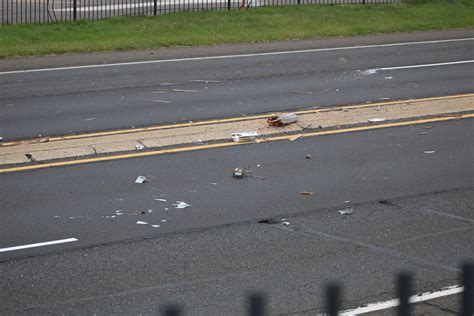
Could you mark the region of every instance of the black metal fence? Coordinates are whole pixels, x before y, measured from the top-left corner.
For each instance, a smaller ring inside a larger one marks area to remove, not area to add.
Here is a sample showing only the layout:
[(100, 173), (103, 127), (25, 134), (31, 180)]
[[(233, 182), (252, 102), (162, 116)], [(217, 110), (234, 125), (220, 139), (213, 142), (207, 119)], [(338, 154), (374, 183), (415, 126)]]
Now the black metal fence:
[[(462, 296), (460, 303), (460, 316), (474, 316), (474, 263), (465, 263), (462, 268), (462, 283), (463, 287)], [(400, 272), (397, 277), (397, 294), (399, 303), (394, 314), (401, 316), (413, 316), (412, 307), (409, 302), (412, 291), (413, 278), (411, 274), (407, 272)], [(342, 299), (341, 286), (336, 283), (329, 283), (325, 289), (325, 294), (326, 300), (323, 313), (317, 315), (338, 316), (341, 306)], [(267, 299), (265, 294), (261, 292), (254, 292), (249, 295), (247, 299), (247, 315), (252, 316), (264, 316), (269, 315), (267, 304)], [(183, 308), (179, 305), (169, 305), (165, 306), (161, 314), (165, 316), (179, 316), (184, 315)]]
[(83, 19), (92, 20), (102, 19), (117, 16), (159, 15), (169, 13), (191, 11), (244, 9), (265, 6), (302, 5), (307, 4), (333, 5), (338, 4), (360, 4), (383, 3), (417, 2), (424, 0), (1, 0), (0, 13), (0, 25), (35, 23), (51, 23), (63, 21), (74, 21)]

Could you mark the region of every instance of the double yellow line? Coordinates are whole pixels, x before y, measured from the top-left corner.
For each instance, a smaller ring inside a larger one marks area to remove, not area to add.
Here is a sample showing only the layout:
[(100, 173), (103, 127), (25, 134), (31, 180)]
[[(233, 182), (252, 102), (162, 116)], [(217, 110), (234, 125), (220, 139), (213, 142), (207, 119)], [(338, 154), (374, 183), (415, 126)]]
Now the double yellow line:
[[(188, 152), (200, 150), (222, 148), (251, 144), (253, 143), (224, 142), (226, 143), (208, 144), (159, 150), (143, 152), (137, 152), (125, 154), (90, 158), (66, 161), (54, 162), (35, 165), (31, 165), (0, 169), (0, 174), (56, 167), (70, 166), (75, 165), (118, 160), (123, 159), (137, 158), (167, 154), (184, 152)], [(372, 125), (332, 130), (304, 133), (299, 136), (302, 138), (356, 132), (381, 129), (393, 127), (399, 127), (411, 125), (416, 125), (463, 119), (474, 118), (474, 114), (464, 114), (462, 115), (449, 115), (440, 117), (382, 124), (378, 125)], [(290, 135), (278, 136), (258, 139), (259, 143), (288, 140), (295, 138), (294, 134)], [(440, 98), (431, 98), (438, 100)]]

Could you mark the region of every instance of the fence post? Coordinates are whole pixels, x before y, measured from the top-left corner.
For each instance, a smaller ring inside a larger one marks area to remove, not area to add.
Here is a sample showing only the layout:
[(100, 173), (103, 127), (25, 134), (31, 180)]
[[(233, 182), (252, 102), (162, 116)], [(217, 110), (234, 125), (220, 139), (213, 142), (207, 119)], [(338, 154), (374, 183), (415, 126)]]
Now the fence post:
[(326, 287), (326, 298), (325, 315), (333, 316), (337, 316), (339, 312), (340, 304), (341, 300), (340, 293), (340, 286), (336, 283), (329, 283)]
[(474, 263), (463, 263), (463, 284), (464, 288), (462, 296), (462, 316), (472, 316), (474, 312)]
[(265, 298), (263, 294), (259, 292), (254, 292), (249, 295), (248, 300), (248, 315), (251, 316), (262, 316), (266, 315), (266, 313), (265, 306), (266, 308)]
[(230, 10), (231, 10), (231, 0), (228, 0), (227, 3), (227, 9)]
[(77, 19), (77, 0), (73, 0), (73, 20), (76, 21)]
[(411, 315), (409, 303), (409, 299), (412, 285), (412, 278), (410, 274), (406, 272), (403, 272), (398, 275), (397, 286), (399, 300), (399, 304), (397, 312), (397, 316), (407, 316)]
[(158, 15), (157, 14), (157, 0), (154, 0), (154, 16)]

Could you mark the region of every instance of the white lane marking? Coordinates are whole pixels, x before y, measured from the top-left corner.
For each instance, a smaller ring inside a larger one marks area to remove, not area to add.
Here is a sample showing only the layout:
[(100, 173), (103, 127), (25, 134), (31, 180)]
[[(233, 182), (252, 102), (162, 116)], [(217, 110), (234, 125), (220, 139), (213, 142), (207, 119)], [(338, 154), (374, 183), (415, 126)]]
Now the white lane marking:
[(371, 48), (390, 47), (417, 45), (431, 44), (455, 42), (472, 41), (474, 40), (474, 38), (462, 38), (458, 39), (437, 40), (429, 41), (407, 42), (398, 43), (384, 44), (356, 46), (340, 47), (302, 50), (259, 53), (234, 55), (225, 55), (215, 56), (197, 57), (174, 59), (159, 60), (143, 61), (119, 63), (101, 64), (74, 66), (51, 68), (19, 70), (12, 71), (0, 72), (0, 75), (25, 73), (50, 71), (69, 70), (77, 69), (96, 68), (136, 65), (162, 63), (209, 60), (222, 59), (256, 57), (278, 55), (283, 55), (320, 52), (344, 50), (363, 49)]
[[(382, 302), (372, 303), (365, 306), (354, 309), (343, 311), (339, 313), (339, 316), (346, 316), (359, 315), (371, 312), (378, 311), (395, 307), (399, 305), (399, 299), (393, 299), (388, 301)], [(463, 292), (464, 287), (457, 285), (446, 287), (438, 291), (432, 292), (428, 292), (412, 296), (408, 299), (410, 303), (417, 303), (451, 295), (457, 294)]]
[(423, 64), (415, 65), (400, 66), (392, 67), (387, 67), (377, 68), (374, 70), (380, 70), (384, 71), (389, 70), (410, 69), (415, 68), (434, 67), (441, 66), (454, 65), (461, 64), (474, 63), (474, 60), (465, 60), (463, 61), (446, 62), (440, 63)]
[(32, 244), (17, 246), (5, 248), (0, 248), (0, 253), (5, 252), (13, 251), (31, 248), (46, 246), (52, 245), (65, 243), (78, 241), (78, 239), (74, 238), (69, 238), (67, 239), (57, 240)]

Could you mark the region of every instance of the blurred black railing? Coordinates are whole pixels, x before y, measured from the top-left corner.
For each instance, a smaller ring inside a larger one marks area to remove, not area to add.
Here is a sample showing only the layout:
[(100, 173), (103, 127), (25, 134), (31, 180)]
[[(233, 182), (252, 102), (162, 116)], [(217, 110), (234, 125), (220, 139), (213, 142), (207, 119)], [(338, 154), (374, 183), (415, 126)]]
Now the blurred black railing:
[(90, 20), (102, 19), (117, 16), (158, 15), (176, 12), (214, 10), (228, 10), (269, 6), (299, 5), (310, 4), (330, 5), (341, 4), (363, 4), (380, 3), (423, 2), (428, 0), (0, 0), (0, 25), (36, 23), (51, 23), (63, 21), (74, 21), (83, 19)]
[[(465, 263), (462, 268), (462, 281), (463, 289), (459, 316), (474, 316), (474, 263)], [(409, 301), (412, 291), (413, 278), (411, 274), (407, 272), (400, 272), (397, 277), (397, 294), (399, 301), (396, 312), (397, 316), (408, 316), (413, 315)], [(338, 316), (342, 303), (341, 286), (337, 283), (329, 283), (325, 289), (325, 294), (326, 300), (323, 313), (318, 315)], [(252, 292), (247, 299), (247, 315), (252, 316), (264, 316), (268, 315), (267, 302), (266, 295), (262, 292)], [(162, 316), (179, 316), (184, 315), (183, 307), (179, 305), (168, 305), (163, 310)]]

